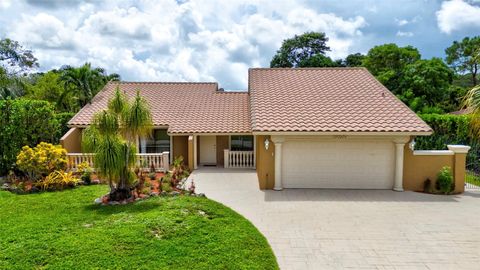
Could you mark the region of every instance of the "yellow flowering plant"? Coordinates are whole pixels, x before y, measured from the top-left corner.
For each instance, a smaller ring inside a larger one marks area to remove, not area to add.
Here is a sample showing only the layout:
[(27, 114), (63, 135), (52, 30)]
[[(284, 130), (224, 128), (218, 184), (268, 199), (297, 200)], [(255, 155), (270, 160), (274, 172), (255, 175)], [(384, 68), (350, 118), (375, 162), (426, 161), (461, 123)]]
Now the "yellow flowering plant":
[(34, 147), (24, 146), (17, 156), (16, 166), (24, 172), (30, 180), (37, 180), (47, 175), (56, 170), (65, 170), (67, 165), (67, 152), (59, 145), (55, 145), (48, 143), (42, 142)]
[(78, 183), (78, 179), (74, 176), (72, 172), (66, 172), (62, 170), (55, 170), (45, 177), (45, 179), (38, 184), (42, 190), (62, 190), (66, 188), (73, 188)]

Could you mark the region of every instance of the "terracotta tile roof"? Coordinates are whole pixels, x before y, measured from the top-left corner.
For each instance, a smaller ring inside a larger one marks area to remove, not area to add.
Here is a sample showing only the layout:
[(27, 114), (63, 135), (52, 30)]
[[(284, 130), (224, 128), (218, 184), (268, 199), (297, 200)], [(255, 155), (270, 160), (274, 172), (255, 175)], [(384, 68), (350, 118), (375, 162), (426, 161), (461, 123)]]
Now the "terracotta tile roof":
[(168, 132), (173, 133), (216, 133), (251, 132), (249, 114), (248, 93), (230, 92), (217, 92), (218, 83), (180, 83), (154, 82), (150, 83), (138, 82), (113, 82), (106, 85), (102, 91), (95, 96), (91, 103), (83, 108), (67, 123), (72, 126), (83, 126), (89, 124), (95, 112), (105, 109), (108, 101), (117, 86), (129, 96), (133, 97), (138, 89), (144, 97), (145, 97), (151, 108), (154, 125), (159, 126), (168, 126)]
[(249, 70), (249, 82), (252, 131), (257, 131), (350, 132), (431, 132), (431, 128), (412, 111), (379, 82), (365, 68), (315, 68), (291, 69), (273, 68), (255, 68)]

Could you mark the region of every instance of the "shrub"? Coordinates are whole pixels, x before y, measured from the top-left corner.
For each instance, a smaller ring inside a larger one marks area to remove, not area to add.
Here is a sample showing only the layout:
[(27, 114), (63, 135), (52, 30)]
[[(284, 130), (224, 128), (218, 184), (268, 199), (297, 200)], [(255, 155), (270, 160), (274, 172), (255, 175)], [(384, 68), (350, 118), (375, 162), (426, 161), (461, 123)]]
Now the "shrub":
[(53, 141), (54, 143), (58, 143), (61, 137), (70, 129), (67, 125), (68, 121), (76, 114), (72, 112), (63, 112), (61, 113), (57, 113), (55, 116), (56, 120), (58, 124), (59, 128), (57, 131), (57, 132)]
[(188, 177), (190, 173), (189, 172), (185, 166), (183, 160), (183, 156), (180, 156), (175, 158), (173, 162), (172, 171), (168, 173), (172, 187), (177, 187), (177, 186), (180, 182), (182, 180)]
[(93, 170), (89, 165), (87, 162), (81, 162), (77, 167), (77, 173), (80, 173), (81, 175), (81, 179), (85, 184), (90, 185), (91, 183), (91, 175), (93, 171)]
[(162, 190), (163, 191), (168, 193), (172, 191), (173, 190), (171, 184), (168, 182), (162, 182), (161, 188)]
[(67, 161), (66, 154), (66, 150), (58, 145), (55, 146), (48, 143), (42, 142), (33, 148), (28, 146), (24, 146), (18, 155), (16, 163), (19, 169), (23, 171), (27, 175), (29, 179), (33, 180), (37, 180), (44, 176), (45, 176), (56, 170), (62, 170), (66, 169)]
[(56, 170), (50, 174), (38, 183), (38, 185), (41, 189), (46, 190), (62, 190), (66, 188), (71, 188), (75, 187), (78, 182), (78, 179), (74, 177), (73, 173), (71, 172), (65, 172), (62, 170)]
[(467, 153), (467, 167), (472, 170), (476, 171), (480, 171), (480, 150), (480, 140), (470, 132), (470, 127), (471, 115), (452, 115), (446, 114), (442, 115), (438, 114), (422, 114), (424, 115), (419, 115), (427, 124), (431, 126), (434, 132), (429, 136), (419, 136), (415, 139), (416, 143), (415, 148), (419, 150), (442, 150), (447, 149), (447, 144), (462, 144), (471, 146), (471, 150)]
[(453, 176), (451, 168), (447, 166), (444, 166), (439, 172), (437, 176), (437, 189), (441, 192), (445, 194), (446, 194), (450, 193), (453, 189)]
[(0, 100), (0, 175), (4, 175), (15, 166), (16, 157), (23, 146), (26, 145), (32, 147), (43, 141), (46, 142), (54, 142), (60, 129), (59, 123), (56, 117), (53, 105), (46, 101), (22, 99), (18, 99), (12, 100)]

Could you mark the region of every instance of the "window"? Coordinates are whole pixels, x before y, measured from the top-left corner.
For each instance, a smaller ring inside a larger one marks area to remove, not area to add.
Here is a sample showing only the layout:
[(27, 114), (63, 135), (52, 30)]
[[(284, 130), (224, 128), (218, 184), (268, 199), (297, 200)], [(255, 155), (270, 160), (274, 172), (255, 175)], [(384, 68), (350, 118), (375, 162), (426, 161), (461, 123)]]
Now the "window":
[(253, 141), (253, 136), (242, 136), (234, 135), (236, 136), (231, 136), (230, 146), (230, 150), (233, 151), (253, 151), (253, 145), (254, 139)]
[(155, 129), (153, 132), (152, 136), (150, 138), (146, 138), (145, 140), (141, 142), (141, 152), (144, 153), (161, 153), (166, 151), (170, 152), (170, 136), (168, 136), (167, 131), (168, 130), (162, 129)]

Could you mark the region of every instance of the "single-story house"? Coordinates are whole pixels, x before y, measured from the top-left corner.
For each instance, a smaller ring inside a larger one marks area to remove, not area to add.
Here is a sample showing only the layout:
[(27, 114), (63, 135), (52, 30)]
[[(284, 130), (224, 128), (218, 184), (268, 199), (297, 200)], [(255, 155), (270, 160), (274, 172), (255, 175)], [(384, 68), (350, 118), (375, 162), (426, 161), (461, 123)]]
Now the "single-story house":
[(426, 178), (434, 179), (442, 166), (451, 166), (454, 170), (457, 191), (463, 191), (463, 180), (465, 168), (465, 156), (469, 147), (452, 145), (448, 151), (413, 151), (411, 142), (415, 136), (429, 136), (433, 130), (364, 68), (251, 68), (248, 75), (248, 91), (224, 91), (215, 83), (161, 82), (110, 82), (83, 108), (67, 123), (71, 128), (61, 141), (75, 162), (89, 155), (81, 153), (81, 131), (91, 122), (93, 114), (106, 108), (109, 99), (117, 86), (129, 96), (134, 96), (137, 89), (145, 97), (151, 108), (155, 128), (151, 138), (139, 140), (138, 144), (139, 154), (149, 167), (151, 163), (165, 170), (175, 157), (183, 156), (187, 165), (192, 169), (207, 166), (219, 166), (227, 168), (246, 168), (257, 169), (260, 189), (305, 188), (323, 188), (421, 190)]

